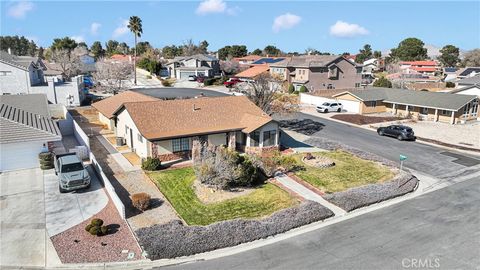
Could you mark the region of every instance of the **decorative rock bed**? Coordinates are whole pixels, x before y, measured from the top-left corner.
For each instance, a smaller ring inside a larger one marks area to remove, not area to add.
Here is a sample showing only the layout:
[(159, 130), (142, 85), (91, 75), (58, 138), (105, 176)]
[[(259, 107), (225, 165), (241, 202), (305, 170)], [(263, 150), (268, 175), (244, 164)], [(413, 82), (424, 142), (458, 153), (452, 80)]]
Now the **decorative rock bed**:
[(335, 162), (330, 159), (326, 157), (319, 156), (315, 156), (307, 154), (302, 159), (303, 162), (308, 165), (313, 167), (322, 168), (327, 168), (335, 166)]
[(219, 222), (206, 226), (185, 226), (179, 221), (172, 221), (169, 223), (161, 225), (156, 225), (146, 228), (142, 228), (136, 231), (140, 243), (148, 254), (148, 258), (155, 260), (165, 258), (172, 258), (191, 255), (233, 246), (279, 234), (295, 228), (328, 218), (334, 215), (332, 211), (313, 201), (306, 201), (298, 206), (278, 211), (270, 216), (262, 219), (238, 219)]

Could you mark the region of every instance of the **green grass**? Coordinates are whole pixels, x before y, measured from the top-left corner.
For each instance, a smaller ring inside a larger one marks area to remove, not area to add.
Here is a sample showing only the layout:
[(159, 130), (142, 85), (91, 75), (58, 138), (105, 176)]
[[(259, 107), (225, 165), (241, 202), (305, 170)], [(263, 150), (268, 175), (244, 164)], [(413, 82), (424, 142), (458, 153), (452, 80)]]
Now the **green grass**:
[(194, 191), (192, 185), (195, 179), (195, 175), (192, 168), (181, 168), (181, 169), (153, 172), (146, 172), (154, 182), (172, 205), (180, 216), (190, 225), (207, 225), (219, 221), (240, 218), (256, 218), (268, 215), (278, 210), (292, 206), (299, 202), (283, 190), (273, 184), (267, 183), (257, 188), (252, 192), (248, 194), (216, 203), (206, 204), (199, 200)]
[(305, 165), (300, 159), (305, 155), (301, 154), (294, 155), (298, 162), (304, 166), (306, 170), (301, 170), (294, 173), (300, 178), (318, 188), (322, 191), (328, 193), (343, 191), (351, 188), (374, 183), (379, 183), (391, 179), (394, 175), (390, 169), (380, 164), (358, 158), (349, 153), (341, 151), (335, 151), (331, 152), (326, 152), (314, 153), (315, 156), (324, 156), (333, 160), (337, 164), (330, 168), (322, 169)]

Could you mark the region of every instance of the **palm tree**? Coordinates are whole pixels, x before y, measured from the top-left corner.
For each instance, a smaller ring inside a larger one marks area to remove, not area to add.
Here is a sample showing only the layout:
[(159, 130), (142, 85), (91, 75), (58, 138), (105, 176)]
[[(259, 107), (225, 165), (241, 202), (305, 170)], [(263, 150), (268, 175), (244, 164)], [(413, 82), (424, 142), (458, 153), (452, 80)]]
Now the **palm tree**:
[(143, 32), (142, 27), (142, 21), (139, 17), (135, 16), (130, 16), (128, 27), (132, 33), (134, 33), (135, 42), (134, 55), (134, 83), (136, 86), (137, 82), (136, 71), (136, 66), (137, 38), (140, 37)]

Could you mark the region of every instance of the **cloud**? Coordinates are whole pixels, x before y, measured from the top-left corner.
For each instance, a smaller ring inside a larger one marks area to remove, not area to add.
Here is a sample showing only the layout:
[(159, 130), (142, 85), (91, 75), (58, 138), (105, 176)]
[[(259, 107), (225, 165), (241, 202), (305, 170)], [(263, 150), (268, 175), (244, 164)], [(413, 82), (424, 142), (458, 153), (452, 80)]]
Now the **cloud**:
[(351, 24), (340, 20), (330, 27), (330, 33), (332, 36), (344, 38), (349, 38), (358, 36), (367, 35), (369, 34), (369, 31), (363, 27), (357, 24)]
[(85, 42), (85, 40), (83, 36), (79, 35), (75, 36), (76, 35), (69, 37), (74, 40), (78, 43), (83, 42)]
[(31, 2), (27, 1), (20, 1), (22, 2), (17, 2), (17, 3), (9, 7), (8, 12), (7, 10), (7, 15), (14, 18), (19, 19), (25, 18), (27, 13), (32, 10), (33, 10), (34, 6), (35, 5)]
[(117, 38), (124, 35), (129, 31), (128, 27), (129, 21), (127, 20), (123, 20), (121, 24), (115, 29), (112, 35), (113, 38)]
[(199, 15), (206, 15), (212, 13), (235, 13), (235, 10), (227, 8), (227, 3), (226, 3), (222, 0), (205, 0), (201, 2), (200, 3), (195, 12)]
[(97, 35), (98, 33), (98, 31), (101, 26), (101, 24), (96, 22), (93, 22), (90, 27), (90, 33), (93, 35)]
[(275, 18), (272, 27), (273, 32), (278, 32), (282, 30), (294, 28), (293, 27), (300, 23), (301, 19), (301, 17), (290, 13), (286, 13)]

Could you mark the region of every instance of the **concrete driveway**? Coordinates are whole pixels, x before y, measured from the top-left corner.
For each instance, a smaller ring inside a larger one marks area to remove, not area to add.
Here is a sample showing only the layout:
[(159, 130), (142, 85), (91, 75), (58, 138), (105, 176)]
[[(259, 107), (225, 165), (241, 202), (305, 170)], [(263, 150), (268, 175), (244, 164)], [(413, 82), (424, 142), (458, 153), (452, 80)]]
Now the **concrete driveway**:
[(0, 237), (1, 254), (0, 259), (0, 267), (43, 267), (54, 264), (59, 264), (60, 262), (51, 242), (50, 237), (82, 222), (98, 212), (106, 206), (108, 199), (100, 183), (89, 167), (89, 171), (92, 176), (92, 184), (89, 190), (63, 194), (59, 194), (56, 176), (52, 170), (44, 171), (36, 168), (0, 173), (0, 220), (1, 224)]
[(91, 179), (91, 185), (89, 189), (73, 191), (68, 193), (60, 193), (58, 186), (58, 177), (53, 170), (46, 171), (44, 174), (45, 196), (46, 228), (49, 236), (51, 237), (68, 229), (78, 224), (91, 217), (102, 210), (108, 204), (108, 197), (104, 191), (102, 185), (90, 165), (88, 169)]

